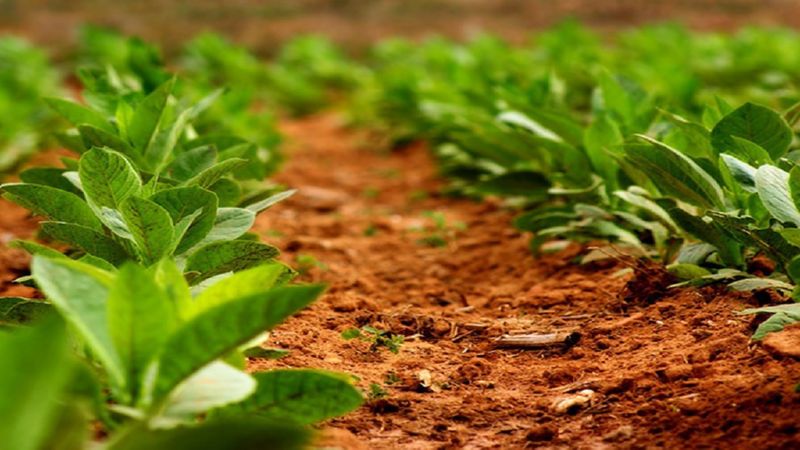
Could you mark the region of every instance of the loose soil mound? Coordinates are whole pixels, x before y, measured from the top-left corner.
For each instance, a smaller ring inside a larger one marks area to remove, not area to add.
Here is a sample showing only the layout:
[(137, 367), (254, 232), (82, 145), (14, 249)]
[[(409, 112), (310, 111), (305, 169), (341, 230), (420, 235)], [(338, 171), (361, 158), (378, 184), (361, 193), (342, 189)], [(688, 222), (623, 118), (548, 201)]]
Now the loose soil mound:
[[(274, 331), (269, 345), (292, 351), (281, 360), (251, 359), (251, 370), (279, 367), (316, 367), (347, 372), (359, 377), (358, 385), (368, 391), (374, 382), (383, 392), (353, 414), (329, 423), (323, 434), (323, 445), (350, 449), (507, 448), (800, 448), (796, 415), (800, 399), (792, 390), (800, 378), (800, 363), (784, 355), (799, 347), (800, 333), (793, 329), (764, 347), (749, 343), (753, 319), (733, 314), (757, 300), (718, 289), (664, 291), (665, 277), (657, 268), (630, 261), (609, 261), (580, 266), (573, 259), (584, 250), (576, 246), (535, 260), (527, 250), (527, 239), (509, 226), (513, 213), (494, 203), (438, 196), (441, 185), (425, 146), (413, 146), (391, 154), (375, 152), (364, 134), (348, 130), (330, 114), (282, 125), (291, 142), (289, 162), (277, 180), (300, 189), (299, 194), (259, 217), (257, 231), (284, 250), (283, 259), (304, 270), (303, 280), (328, 282), (329, 290), (321, 300)], [(0, 218), (0, 287), (5, 295), (34, 295), (34, 291), (11, 284), (10, 280), (27, 272), (27, 257), (4, 244), (14, 237), (31, 237), (36, 223), (21, 209), (3, 202)], [(555, 332), (579, 332), (577, 344), (541, 350), (498, 348), (495, 340), (503, 334)], [(360, 340), (344, 340), (339, 334), (347, 328), (371, 325), (406, 337), (397, 355)], [(429, 211), (442, 212), (447, 225), (439, 237)]]

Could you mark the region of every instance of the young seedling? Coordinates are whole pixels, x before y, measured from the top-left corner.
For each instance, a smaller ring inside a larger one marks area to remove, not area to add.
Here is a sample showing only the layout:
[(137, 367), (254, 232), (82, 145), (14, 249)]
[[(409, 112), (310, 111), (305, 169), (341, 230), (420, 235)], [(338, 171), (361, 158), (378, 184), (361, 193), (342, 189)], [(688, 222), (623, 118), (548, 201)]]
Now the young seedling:
[(404, 337), (387, 331), (381, 330), (371, 326), (364, 326), (360, 328), (351, 328), (344, 331), (341, 335), (345, 340), (358, 339), (362, 341), (370, 343), (370, 351), (374, 352), (383, 347), (395, 354), (399, 353), (400, 348), (404, 341)]

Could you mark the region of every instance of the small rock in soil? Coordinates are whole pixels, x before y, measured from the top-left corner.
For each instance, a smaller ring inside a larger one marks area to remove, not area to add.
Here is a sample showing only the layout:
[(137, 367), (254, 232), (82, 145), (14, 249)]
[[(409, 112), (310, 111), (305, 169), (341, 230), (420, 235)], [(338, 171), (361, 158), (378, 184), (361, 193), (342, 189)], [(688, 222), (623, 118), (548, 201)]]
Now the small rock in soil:
[(783, 331), (771, 333), (766, 336), (762, 342), (764, 348), (772, 354), (800, 359), (800, 325), (787, 326)]
[(610, 432), (603, 436), (603, 440), (607, 442), (620, 442), (629, 439), (633, 436), (634, 431), (632, 426), (628, 425), (624, 425)]
[(526, 435), (526, 440), (534, 442), (550, 441), (554, 439), (558, 436), (558, 430), (555, 426), (551, 425), (538, 425), (531, 428)]
[(584, 409), (590, 406), (595, 397), (595, 392), (589, 389), (585, 389), (575, 394), (558, 398), (552, 403), (551, 408), (556, 414), (568, 414), (573, 415), (578, 413), (582, 409)]

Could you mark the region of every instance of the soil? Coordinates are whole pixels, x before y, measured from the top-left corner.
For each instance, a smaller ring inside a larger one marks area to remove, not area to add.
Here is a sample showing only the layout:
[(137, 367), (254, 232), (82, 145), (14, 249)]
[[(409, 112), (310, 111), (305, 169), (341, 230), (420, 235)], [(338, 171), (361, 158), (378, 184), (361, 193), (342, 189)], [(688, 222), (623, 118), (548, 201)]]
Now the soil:
[[(251, 371), (282, 367), (312, 367), (353, 373), (360, 388), (380, 387), (361, 409), (321, 426), (320, 445), (330, 448), (360, 449), (515, 448), (800, 448), (796, 413), (800, 400), (793, 387), (800, 381), (800, 363), (796, 359), (800, 329), (791, 328), (764, 345), (750, 343), (754, 319), (734, 313), (770, 297), (728, 293), (718, 288), (666, 290), (669, 279), (659, 267), (635, 261), (613, 259), (580, 266), (574, 259), (587, 249), (576, 245), (535, 260), (527, 249), (527, 237), (509, 226), (514, 213), (493, 200), (478, 202), (439, 195), (442, 185), (425, 145), (418, 144), (390, 153), (378, 151), (368, 134), (348, 129), (337, 115), (328, 113), (306, 119), (285, 121), (281, 127), (287, 138), (288, 162), (276, 180), (300, 190), (298, 194), (258, 217), (256, 231), (283, 250), (283, 259), (302, 270), (301, 282), (324, 282), (330, 287), (319, 301), (275, 330), (268, 345), (291, 351), (281, 360), (250, 359)], [(5, 245), (12, 238), (32, 236), (37, 222), (19, 208), (4, 202), (0, 223), (0, 287), (5, 295), (31, 295), (35, 292), (10, 284), (10, 280), (27, 272), (27, 257)], [(568, 344), (532, 350), (498, 347), (497, 338), (505, 334), (557, 332), (573, 336)], [(360, 339), (344, 340), (340, 333), (365, 324), (405, 337), (397, 353)], [(443, 215), (445, 225), (437, 227), (433, 211)]]

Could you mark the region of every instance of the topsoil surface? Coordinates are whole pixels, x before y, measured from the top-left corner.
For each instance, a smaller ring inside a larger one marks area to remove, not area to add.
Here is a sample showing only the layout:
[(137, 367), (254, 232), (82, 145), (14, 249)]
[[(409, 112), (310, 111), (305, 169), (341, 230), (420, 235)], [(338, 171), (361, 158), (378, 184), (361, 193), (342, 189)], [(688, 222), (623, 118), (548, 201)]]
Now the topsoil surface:
[[(580, 266), (574, 259), (587, 248), (576, 246), (536, 259), (527, 250), (527, 237), (510, 226), (514, 213), (495, 201), (478, 202), (439, 195), (442, 182), (424, 144), (389, 153), (379, 152), (366, 134), (347, 129), (335, 114), (283, 122), (289, 161), (276, 180), (301, 191), (260, 216), (255, 227), (265, 240), (282, 248), (284, 260), (303, 270), (302, 281), (327, 283), (328, 291), (320, 300), (273, 331), (268, 345), (291, 351), (280, 360), (250, 359), (250, 370), (284, 367), (314, 367), (351, 373), (366, 392), (374, 383), (381, 391), (359, 409), (322, 427), (320, 446), (351, 449), (524, 448), (800, 448), (800, 425), (796, 417), (800, 396), (793, 391), (800, 378), (800, 329), (790, 329), (759, 345), (750, 342), (754, 319), (734, 312), (770, 300), (770, 295), (730, 294), (719, 288), (668, 290), (669, 279), (657, 266), (613, 259)], [(497, 338), (504, 334), (578, 332), (577, 343), (533, 350), (497, 347)], [(0, 280), (5, 295), (33, 295), (31, 290), (11, 285), (10, 280), (27, 272), (27, 257), (4, 246), (0, 252)], [(343, 340), (341, 332), (367, 324), (406, 337), (397, 354), (362, 340)], [(36, 223), (18, 208), (3, 202), (0, 218), (0, 240), (31, 236)], [(430, 212), (442, 213), (446, 230), (438, 232)]]

